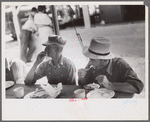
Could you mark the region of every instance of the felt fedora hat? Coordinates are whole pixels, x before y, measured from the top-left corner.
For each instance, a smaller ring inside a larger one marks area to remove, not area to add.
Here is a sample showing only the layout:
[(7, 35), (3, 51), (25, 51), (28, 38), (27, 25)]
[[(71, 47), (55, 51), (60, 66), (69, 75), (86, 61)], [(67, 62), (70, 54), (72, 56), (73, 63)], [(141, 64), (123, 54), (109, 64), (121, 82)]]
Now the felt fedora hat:
[(92, 37), (91, 42), (89, 47), (85, 47), (83, 50), (83, 52), (84, 56), (85, 56), (92, 59), (111, 59), (115, 57), (113, 53), (109, 50), (111, 49), (111, 44), (110, 40), (106, 39), (102, 37), (96, 37), (94, 38), (93, 39)]
[(56, 35), (52, 35), (48, 37), (48, 41), (47, 41), (41, 45), (46, 46), (53, 44), (56, 44), (60, 46), (64, 46), (66, 44), (66, 40), (60, 36)]

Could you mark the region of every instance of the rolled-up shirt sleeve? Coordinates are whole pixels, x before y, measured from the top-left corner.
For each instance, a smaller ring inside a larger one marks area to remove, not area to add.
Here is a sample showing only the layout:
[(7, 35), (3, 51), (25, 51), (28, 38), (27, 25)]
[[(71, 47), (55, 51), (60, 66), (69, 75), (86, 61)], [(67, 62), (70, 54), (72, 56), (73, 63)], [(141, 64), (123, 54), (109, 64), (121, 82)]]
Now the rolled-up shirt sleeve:
[(141, 92), (143, 89), (144, 85), (141, 80), (137, 77), (137, 75), (126, 61), (122, 59), (120, 59), (121, 61), (120, 68), (121, 66), (121, 72), (120, 70), (121, 74), (121, 78), (122, 77), (124, 82), (127, 82), (137, 89), (137, 94), (141, 93)]

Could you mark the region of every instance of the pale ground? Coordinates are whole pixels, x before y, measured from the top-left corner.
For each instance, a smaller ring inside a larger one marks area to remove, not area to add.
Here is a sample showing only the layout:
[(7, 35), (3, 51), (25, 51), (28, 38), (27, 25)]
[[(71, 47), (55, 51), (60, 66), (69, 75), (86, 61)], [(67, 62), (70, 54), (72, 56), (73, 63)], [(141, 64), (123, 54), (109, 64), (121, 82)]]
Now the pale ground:
[[(104, 37), (111, 40), (112, 42), (112, 51), (116, 56), (121, 57), (122, 57), (130, 64), (144, 84), (147, 86), (148, 81), (145, 80), (145, 74), (146, 76), (145, 67), (145, 23), (144, 21), (142, 22), (129, 23), (119, 24), (115, 24), (103, 26), (99, 26), (93, 27), (89, 29), (86, 29), (82, 27), (77, 27), (77, 30), (80, 34), (82, 38), (85, 45), (89, 45), (90, 40), (92, 37), (96, 37), (101, 36), (99, 37)], [(73, 28), (68, 28), (60, 31), (60, 35), (64, 37), (68, 40), (65, 48), (63, 54), (74, 62), (77, 69), (85, 66), (87, 61), (87, 60), (82, 54), (81, 48), (77, 37)], [(11, 59), (18, 58), (19, 58), (19, 47), (17, 41), (6, 41), (5, 51), (7, 56)], [(144, 98), (145, 94), (145, 87), (143, 91), (140, 95), (135, 95), (135, 98)]]

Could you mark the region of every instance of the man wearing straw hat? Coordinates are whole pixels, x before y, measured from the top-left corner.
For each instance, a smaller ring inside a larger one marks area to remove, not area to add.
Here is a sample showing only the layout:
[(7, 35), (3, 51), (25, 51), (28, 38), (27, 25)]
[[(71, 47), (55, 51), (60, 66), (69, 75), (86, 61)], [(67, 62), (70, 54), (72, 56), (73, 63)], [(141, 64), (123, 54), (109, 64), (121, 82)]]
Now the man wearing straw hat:
[[(48, 41), (44, 43), (43, 42), (43, 46), (46, 46), (45, 51), (43, 51), (38, 55), (36, 60), (33, 66), (27, 75), (25, 80), (25, 84), (33, 84), (39, 79), (47, 75), (48, 83), (53, 84), (57, 84), (60, 82), (62, 82), (62, 84), (75, 85), (76, 83), (76, 70), (74, 65), (71, 61), (66, 58), (62, 56), (62, 52), (64, 47), (66, 43), (66, 40), (61, 37), (57, 35), (52, 35), (48, 37)], [(43, 61), (46, 56), (50, 58), (47, 61)]]
[(85, 69), (79, 69), (78, 72), (79, 81), (79, 85), (84, 85), (89, 84), (94, 82), (99, 84), (104, 87), (110, 90), (113, 90), (128, 93), (137, 93), (137, 94), (141, 93), (141, 92), (143, 88), (143, 84), (136, 74), (126, 61), (121, 58), (119, 58), (115, 57), (113, 53), (110, 50), (111, 44), (110, 40), (106, 39), (102, 37), (98, 37), (96, 38), (92, 38), (91, 41), (90, 46), (83, 49), (83, 55), (89, 58), (89, 61)]

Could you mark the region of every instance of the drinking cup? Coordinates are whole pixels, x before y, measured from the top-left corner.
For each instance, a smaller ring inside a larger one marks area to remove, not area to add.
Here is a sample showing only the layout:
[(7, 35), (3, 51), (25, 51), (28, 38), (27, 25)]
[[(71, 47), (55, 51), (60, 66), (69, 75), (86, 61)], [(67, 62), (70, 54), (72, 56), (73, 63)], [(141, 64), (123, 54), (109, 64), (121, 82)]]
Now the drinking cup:
[(85, 98), (85, 90), (83, 89), (78, 89), (74, 91), (74, 94), (76, 98)]
[(14, 93), (17, 98), (22, 98), (24, 95), (24, 88), (22, 87), (18, 87), (14, 89)]

